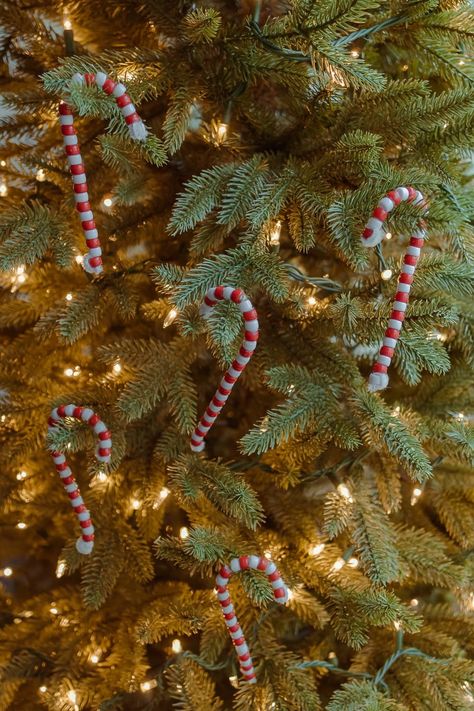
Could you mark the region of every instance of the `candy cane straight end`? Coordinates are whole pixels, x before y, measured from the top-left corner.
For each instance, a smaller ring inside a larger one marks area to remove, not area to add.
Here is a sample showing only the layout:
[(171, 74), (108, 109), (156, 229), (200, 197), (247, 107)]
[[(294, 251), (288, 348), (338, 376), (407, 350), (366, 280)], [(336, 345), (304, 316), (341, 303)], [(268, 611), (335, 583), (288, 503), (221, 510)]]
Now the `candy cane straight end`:
[[(94, 528), (89, 511), (86, 507), (75, 479), (63, 453), (56, 451), (51, 452), (57, 470), (82, 530), (82, 535), (76, 540), (76, 548), (82, 555), (88, 555), (92, 552), (94, 545)], [(48, 432), (52, 432), (62, 419), (69, 417), (74, 418), (87, 423), (98, 437), (98, 445), (95, 455), (98, 460), (105, 464), (110, 462), (112, 442), (111, 435), (106, 426), (94, 411), (89, 408), (81, 407), (72, 404), (61, 406), (52, 410), (48, 423)]]
[[(81, 224), (88, 249), (88, 253), (83, 258), (82, 264), (85, 271), (91, 274), (97, 275), (103, 273), (102, 252), (100, 242), (89, 198), (86, 174), (74, 125), (74, 117), (71, 109), (65, 102), (61, 101), (59, 107), (60, 123), (64, 146), (72, 177), (76, 208), (80, 215)], [(123, 84), (115, 82), (102, 72), (94, 73), (74, 74), (70, 81), (71, 85), (84, 84), (88, 86), (94, 84), (103, 90), (105, 94), (112, 95), (125, 121), (130, 135), (133, 140), (140, 141), (146, 140), (147, 130), (130, 99)]]
[[(409, 295), (417, 263), (426, 235), (424, 223), (421, 219), (419, 226), (415, 231), (410, 239), (399, 279), (391, 316), (383, 339), (383, 343), (369, 378), (368, 389), (373, 392), (385, 389), (388, 385), (389, 380), (387, 372), (402, 328), (409, 299)], [(361, 236), (362, 244), (367, 247), (377, 246), (385, 236), (383, 225), (389, 213), (404, 200), (418, 206), (424, 215), (427, 210), (427, 204), (421, 192), (411, 187), (399, 187), (389, 192), (379, 201)]]
[(252, 304), (243, 291), (230, 286), (220, 286), (209, 289), (199, 310), (202, 317), (207, 319), (218, 301), (225, 300), (234, 302), (241, 311), (245, 324), (244, 339), (238, 354), (223, 377), (215, 394), (202, 417), (191, 438), (190, 447), (193, 452), (202, 452), (206, 446), (204, 440), (226, 402), (236, 382), (247, 365), (256, 347), (259, 335), (259, 327), (257, 313)]
[(275, 564), (266, 558), (254, 555), (231, 559), (230, 564), (222, 567), (216, 578), (216, 585), (217, 597), (221, 606), (227, 628), (236, 650), (240, 665), (240, 669), (245, 680), (249, 683), (256, 684), (256, 675), (251, 656), (242, 630), (235, 613), (235, 609), (228, 590), (228, 583), (232, 574), (249, 569), (258, 570), (265, 573), (272, 585), (274, 598), (277, 603), (284, 604), (288, 601), (288, 590)]

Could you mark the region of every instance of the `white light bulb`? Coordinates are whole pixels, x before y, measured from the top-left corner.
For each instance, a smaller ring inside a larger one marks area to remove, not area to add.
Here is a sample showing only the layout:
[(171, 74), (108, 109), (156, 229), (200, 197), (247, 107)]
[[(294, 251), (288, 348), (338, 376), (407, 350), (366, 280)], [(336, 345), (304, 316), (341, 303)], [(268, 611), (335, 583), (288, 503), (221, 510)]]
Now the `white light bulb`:
[(148, 691), (151, 689), (151, 685), (149, 681), (148, 681), (140, 683), (140, 688), (143, 693), (144, 692)]
[(23, 471), (18, 472), (16, 476), (17, 480), (24, 480), (28, 475), (26, 471), (22, 470)]
[(21, 529), (25, 529), (27, 525), (25, 522), (18, 522), (17, 524), (17, 528)]
[(66, 301), (72, 301), (73, 297), (73, 294), (69, 292), (70, 293), (67, 293), (65, 297)]
[(270, 550), (266, 550), (265, 552), (264, 550), (264, 557), (270, 560), (272, 559), (272, 552)]
[(309, 549), (309, 555), (314, 556), (318, 556), (325, 549), (325, 545), (324, 543), (320, 543), (313, 546)]
[(72, 377), (74, 376), (74, 372), (73, 368), (66, 368), (64, 371), (64, 375), (68, 377)]
[(415, 607), (417, 607), (419, 603), (418, 599), (414, 598), (410, 600), (410, 606)]
[(63, 561), (59, 561), (56, 568), (56, 576), (57, 578), (61, 578), (63, 576), (66, 569), (66, 563)]
[(315, 297), (313, 296), (309, 296), (307, 300), (308, 305), (312, 306), (316, 304), (317, 301)]
[(352, 557), (348, 560), (348, 565), (353, 568), (357, 568), (359, 564), (358, 558)]
[(354, 58), (359, 58), (360, 54), (359, 53), (357, 50), (352, 50), (351, 52), (351, 56)]
[(137, 499), (133, 499), (132, 504), (133, 509), (136, 510), (140, 509), (141, 505), (141, 501)]
[(292, 600), (294, 597), (294, 592), (291, 588), (287, 588), (288, 600)]
[(118, 362), (113, 365), (112, 369), (115, 374), (119, 374), (120, 373), (122, 369), (122, 365)]
[(422, 492), (423, 491), (419, 488), (414, 488), (413, 493), (413, 495), (417, 497), (421, 496)]
[(177, 638), (172, 641), (172, 650), (175, 654), (179, 654), (182, 650), (182, 645), (180, 639)]
[(11, 567), (5, 567), (3, 570), (3, 575), (4, 577), (8, 577), (12, 576), (13, 572), (13, 571)]
[(270, 245), (276, 246), (280, 243), (280, 239), (281, 229), (282, 224), (280, 220), (278, 220), (273, 227), (270, 233)]
[(344, 559), (342, 558), (338, 558), (333, 565), (332, 568), (334, 571), (338, 571), (342, 569), (344, 567), (345, 563)]
[(76, 255), (75, 258), (75, 260), (78, 265), (82, 265), (83, 261), (83, 256), (81, 255)]
[(388, 240), (390, 240), (392, 237), (392, 233), (388, 232), (385, 235), (385, 239)]
[(77, 699), (77, 695), (75, 690), (70, 690), (67, 692), (67, 696), (70, 702), (74, 704), (76, 703)]
[(165, 318), (163, 323), (163, 327), (166, 328), (172, 324), (176, 318), (178, 314), (177, 310), (173, 307), (169, 312)]
[(337, 489), (338, 493), (344, 498), (346, 498), (350, 503), (354, 502), (350, 491), (346, 484), (342, 483), (338, 484)]
[(1, 160), (0, 162), (0, 166), (2, 167), (6, 167), (6, 162), (5, 160)]
[(217, 127), (217, 135), (219, 142), (224, 142), (227, 136), (228, 129), (228, 125), (227, 124), (223, 122), (219, 122), (218, 126)]
[(189, 531), (187, 527), (181, 527), (179, 533), (180, 538), (183, 540), (187, 539), (189, 536)]
[(6, 196), (8, 192), (8, 187), (4, 180), (1, 184), (0, 182), (0, 196)]
[(390, 280), (393, 274), (392, 270), (390, 269), (386, 269), (381, 272), (381, 278), (386, 281)]
[(103, 200), (103, 203), (104, 207), (109, 208), (113, 205), (113, 199), (109, 197), (105, 197)]
[(59, 611), (58, 610), (56, 607), (52, 606), (51, 608), (50, 606), (50, 613), (54, 615), (57, 615)]
[(106, 481), (108, 477), (107, 476), (106, 472), (102, 470), (100, 470), (97, 475), (97, 480), (102, 483)]
[(36, 180), (39, 182), (44, 182), (46, 179), (46, 175), (44, 169), (41, 168), (37, 170), (36, 176)]
[(100, 661), (100, 656), (97, 654), (92, 654), (90, 658), (91, 663), (96, 664)]
[(160, 500), (163, 500), (167, 498), (170, 493), (170, 491), (167, 487), (163, 487), (160, 492), (159, 495)]
[(66, 18), (63, 21), (63, 28), (66, 30), (71, 30), (72, 28), (72, 24), (70, 20)]

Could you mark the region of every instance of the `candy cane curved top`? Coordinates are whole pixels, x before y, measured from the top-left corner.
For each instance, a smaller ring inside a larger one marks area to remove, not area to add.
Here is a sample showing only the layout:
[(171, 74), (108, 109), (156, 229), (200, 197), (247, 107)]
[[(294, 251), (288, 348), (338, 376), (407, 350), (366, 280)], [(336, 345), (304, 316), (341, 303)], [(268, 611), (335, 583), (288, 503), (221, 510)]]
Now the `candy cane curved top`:
[[(76, 542), (76, 547), (79, 552), (86, 555), (92, 553), (94, 542), (94, 527), (88, 510), (85, 505), (74, 477), (63, 453), (53, 450), (51, 453), (58, 472), (77, 518), (82, 529), (82, 533)], [(110, 433), (104, 423), (92, 409), (71, 404), (62, 406), (53, 409), (48, 420), (48, 432), (52, 432), (62, 419), (69, 417), (77, 419), (88, 424), (98, 437), (98, 445), (95, 455), (98, 461), (105, 463), (110, 462), (112, 442)]]
[(204, 302), (200, 308), (200, 313), (204, 318), (208, 318), (215, 304), (220, 300), (228, 300), (237, 304), (243, 316), (245, 323), (245, 332), (243, 342), (238, 354), (220, 382), (219, 386), (195, 430), (191, 439), (191, 451), (198, 452), (203, 450), (205, 446), (204, 439), (220, 413), (230, 394), (234, 385), (250, 360), (256, 347), (259, 335), (259, 327), (257, 313), (252, 304), (243, 291), (230, 286), (219, 286), (208, 290)]
[[(389, 381), (387, 372), (399, 337), (409, 299), (409, 295), (418, 259), (426, 237), (425, 222), (420, 219), (418, 228), (413, 233), (408, 246), (398, 283), (393, 307), (380, 351), (369, 378), (369, 391), (385, 390)], [(379, 202), (367, 224), (362, 234), (361, 241), (364, 246), (371, 247), (378, 245), (384, 238), (383, 224), (389, 213), (404, 200), (419, 207), (424, 215), (427, 211), (427, 204), (421, 192), (411, 187), (398, 187), (385, 195)]]
[(284, 604), (289, 600), (288, 589), (274, 563), (266, 558), (254, 555), (231, 559), (229, 566), (224, 564), (216, 578), (216, 592), (230, 636), (235, 647), (240, 664), (240, 669), (246, 681), (250, 683), (256, 683), (256, 676), (251, 656), (243, 633), (235, 613), (235, 609), (229, 594), (228, 587), (229, 578), (234, 573), (250, 569), (262, 571), (266, 574), (272, 586), (275, 601), (280, 604)]
[[(71, 108), (62, 101), (59, 106), (60, 122), (65, 151), (70, 167), (73, 183), (76, 208), (80, 215), (81, 223), (87, 246), (89, 250), (83, 259), (83, 266), (86, 271), (93, 274), (99, 274), (103, 271), (102, 262), (102, 253), (97, 229), (94, 220), (93, 212), (90, 205), (85, 170), (75, 129), (73, 123), (73, 114)], [(147, 130), (129, 97), (123, 84), (115, 82), (102, 72), (97, 73), (75, 74), (71, 80), (72, 84), (98, 85), (107, 95), (112, 94), (127, 124), (131, 138), (140, 141), (146, 140)]]

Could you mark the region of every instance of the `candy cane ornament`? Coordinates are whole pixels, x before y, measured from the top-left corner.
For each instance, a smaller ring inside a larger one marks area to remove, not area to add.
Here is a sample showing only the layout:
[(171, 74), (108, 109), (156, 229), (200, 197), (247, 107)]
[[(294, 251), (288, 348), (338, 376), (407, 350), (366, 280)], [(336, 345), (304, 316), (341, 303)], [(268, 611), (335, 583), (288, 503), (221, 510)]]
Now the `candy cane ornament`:
[(228, 398), (236, 382), (249, 362), (256, 347), (259, 335), (259, 327), (257, 313), (252, 304), (243, 291), (230, 286), (219, 286), (208, 290), (203, 303), (200, 308), (200, 313), (204, 318), (208, 318), (217, 302), (223, 300), (231, 301), (237, 304), (243, 316), (245, 323), (244, 339), (238, 354), (222, 379), (214, 395), (193, 434), (191, 440), (191, 451), (200, 453), (205, 447), (204, 439), (220, 413)]
[(216, 578), (216, 587), (217, 597), (222, 608), (223, 616), (238, 657), (241, 671), (246, 681), (250, 683), (256, 683), (256, 675), (249, 649), (236, 615), (234, 606), (228, 590), (228, 584), (231, 574), (250, 569), (264, 572), (267, 576), (272, 585), (274, 598), (277, 603), (284, 604), (288, 601), (289, 597), (288, 589), (274, 563), (266, 558), (254, 555), (231, 559), (230, 564), (222, 567)]
[[(387, 372), (391, 362), (395, 348), (399, 338), (409, 300), (409, 295), (417, 263), (426, 235), (424, 219), (420, 219), (419, 228), (415, 230), (410, 240), (404, 260), (396, 291), (394, 304), (379, 354), (370, 374), (368, 387), (371, 392), (385, 389), (389, 381)], [(367, 224), (362, 234), (361, 241), (364, 246), (371, 247), (378, 245), (385, 236), (382, 227), (389, 213), (404, 200), (419, 207), (424, 215), (427, 211), (427, 204), (421, 192), (411, 187), (398, 187), (385, 195), (379, 202)]]
[[(103, 272), (101, 246), (89, 199), (85, 168), (81, 154), (75, 128), (72, 110), (66, 103), (61, 102), (59, 106), (59, 114), (65, 152), (67, 157), (73, 182), (74, 196), (77, 210), (80, 214), (81, 224), (88, 249), (88, 254), (83, 256), (83, 266), (86, 271), (93, 274), (99, 274)], [(100, 88), (108, 95), (112, 94), (127, 124), (131, 139), (138, 141), (144, 141), (147, 136), (146, 128), (129, 97), (123, 84), (115, 82), (102, 72), (97, 73), (75, 74), (71, 80), (71, 84), (85, 84), (89, 86), (94, 84)]]
[[(79, 488), (63, 453), (56, 451), (51, 452), (56, 467), (77, 518), (82, 529), (82, 533), (76, 542), (76, 548), (80, 554), (88, 555), (92, 552), (94, 544), (94, 528), (89, 512), (84, 503)], [(48, 433), (52, 432), (62, 419), (69, 417), (87, 423), (98, 437), (98, 445), (95, 455), (98, 461), (105, 464), (110, 462), (112, 445), (111, 434), (104, 423), (92, 409), (69, 404), (53, 409), (48, 420)]]

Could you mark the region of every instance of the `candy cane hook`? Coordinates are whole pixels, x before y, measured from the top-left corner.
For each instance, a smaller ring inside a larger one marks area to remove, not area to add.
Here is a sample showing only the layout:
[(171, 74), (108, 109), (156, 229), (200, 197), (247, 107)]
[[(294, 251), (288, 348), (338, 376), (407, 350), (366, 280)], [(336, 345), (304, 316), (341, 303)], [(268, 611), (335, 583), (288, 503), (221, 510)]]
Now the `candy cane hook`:
[(231, 639), (235, 647), (240, 664), (240, 669), (246, 681), (256, 684), (256, 676), (251, 656), (243, 633), (235, 613), (235, 609), (229, 594), (228, 587), (229, 578), (234, 573), (250, 569), (262, 571), (266, 574), (272, 586), (275, 601), (280, 604), (284, 604), (289, 600), (288, 589), (274, 563), (266, 558), (253, 555), (232, 559), (229, 564), (222, 567), (216, 578), (216, 586), (217, 595)]
[[(59, 106), (60, 125), (66, 154), (72, 176), (76, 208), (80, 215), (82, 228), (88, 249), (88, 254), (83, 256), (83, 266), (86, 271), (93, 274), (99, 274), (103, 271), (102, 262), (102, 254), (99, 237), (89, 199), (85, 170), (75, 129), (73, 123), (73, 114), (71, 108), (62, 101)], [(71, 84), (97, 85), (108, 95), (112, 94), (124, 118), (129, 130), (130, 135), (133, 140), (142, 141), (146, 139), (147, 130), (129, 97), (123, 84), (115, 82), (102, 72), (97, 73), (75, 74), (71, 80)]]
[(247, 365), (256, 347), (259, 335), (257, 313), (250, 301), (242, 290), (227, 286), (220, 286), (209, 289), (200, 308), (200, 313), (204, 318), (208, 318), (218, 300), (224, 300), (231, 301), (237, 304), (243, 316), (245, 323), (245, 332), (243, 342), (238, 354), (222, 379), (219, 386), (195, 430), (191, 439), (191, 451), (198, 452), (203, 450), (205, 446), (204, 439), (220, 413), (230, 394), (234, 385)]
[[(419, 228), (414, 231), (408, 246), (398, 283), (394, 304), (379, 354), (370, 374), (368, 387), (371, 392), (386, 389), (389, 380), (387, 374), (400, 333), (405, 316), (405, 312), (409, 301), (409, 295), (417, 263), (426, 235), (424, 219), (420, 219)], [(363, 246), (372, 247), (378, 245), (385, 236), (382, 230), (383, 224), (389, 213), (404, 200), (419, 207), (424, 215), (427, 211), (427, 204), (421, 192), (411, 187), (399, 187), (389, 192), (380, 200), (364, 230), (361, 239)]]
[[(58, 472), (77, 518), (82, 529), (82, 533), (76, 542), (76, 549), (82, 554), (86, 555), (92, 552), (94, 544), (94, 528), (89, 512), (84, 503), (75, 479), (63, 453), (53, 450), (51, 453)], [(99, 462), (110, 463), (112, 442), (111, 435), (106, 426), (92, 409), (69, 404), (53, 409), (48, 420), (48, 432), (52, 432), (62, 419), (68, 417), (77, 419), (88, 424), (98, 437), (98, 444), (95, 456)]]

